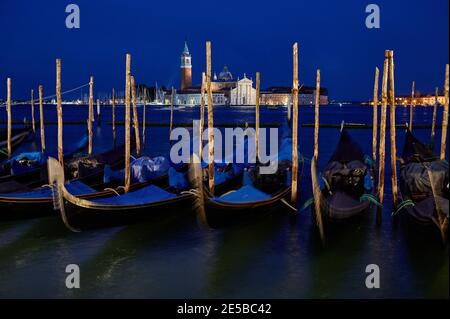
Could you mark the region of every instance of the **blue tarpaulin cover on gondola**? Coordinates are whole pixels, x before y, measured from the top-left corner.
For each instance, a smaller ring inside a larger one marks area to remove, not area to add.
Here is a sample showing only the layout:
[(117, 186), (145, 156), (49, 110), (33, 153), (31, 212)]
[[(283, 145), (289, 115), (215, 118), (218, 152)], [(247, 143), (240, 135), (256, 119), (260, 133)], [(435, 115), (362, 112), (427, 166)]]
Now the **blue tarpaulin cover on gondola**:
[(186, 177), (186, 174), (179, 172), (177, 172), (175, 168), (171, 167), (168, 171), (169, 181), (169, 185), (173, 188), (178, 189), (176, 190), (181, 190), (189, 188), (189, 183)]
[(213, 199), (219, 202), (234, 203), (245, 203), (258, 201), (267, 200), (271, 198), (271, 196), (261, 191), (254, 187), (250, 176), (246, 170), (243, 174), (243, 186), (237, 190), (227, 193), (219, 197), (216, 197)]
[[(434, 195), (441, 195), (448, 190), (447, 186), (449, 182), (448, 163), (439, 159), (429, 148), (412, 135), (412, 133), (408, 130), (406, 134), (405, 143), (403, 150), (402, 157), (406, 163), (402, 166), (400, 174), (400, 179), (403, 184), (407, 196), (412, 196), (420, 194), (427, 196), (433, 196), (433, 189), (436, 193)], [(433, 188), (432, 186), (431, 182), (433, 182)]]
[[(228, 181), (238, 175), (242, 173), (244, 166), (239, 164), (231, 164), (231, 169), (225, 169), (226, 166), (220, 166), (215, 168), (217, 168), (214, 173), (215, 183), (217, 185), (219, 185)], [(220, 168), (223, 168), (223, 170), (221, 169)]]
[[(138, 182), (145, 182), (163, 175), (167, 172), (170, 167), (169, 161), (163, 157), (150, 158), (146, 156), (143, 156), (133, 161), (130, 166), (131, 172), (131, 181), (135, 183)], [(104, 177), (104, 182), (107, 183), (115, 180), (120, 181), (124, 181), (124, 170), (116, 171), (111, 170), (110, 166), (105, 166)]]
[[(71, 156), (79, 152), (87, 147), (88, 143), (88, 136), (86, 133), (75, 145), (73, 148), (65, 151), (65, 156)], [(56, 157), (52, 155), (50, 155), (53, 157)], [(55, 155), (57, 155), (56, 153)]]
[[(48, 156), (57, 157), (57, 153), (53, 152), (46, 152), (45, 154), (41, 152), (24, 152), (14, 157), (9, 161), (10, 165), (10, 175), (18, 175), (23, 174), (41, 167), (46, 163)], [(72, 156), (86, 147), (88, 142), (88, 136), (84, 135), (74, 146), (74, 147), (65, 152), (65, 156)]]
[(246, 185), (235, 191), (230, 192), (223, 195), (220, 197), (214, 199), (219, 202), (234, 203), (242, 203), (258, 201), (267, 200), (271, 199), (271, 196), (259, 190), (251, 185)]
[(402, 159), (409, 162), (412, 161), (416, 162), (421, 161), (430, 161), (439, 160), (439, 158), (433, 154), (432, 150), (430, 149), (422, 143), (412, 134), (410, 130), (407, 130), (405, 138), (405, 141), (402, 153)]
[(365, 162), (365, 157), (364, 153), (356, 142), (352, 138), (346, 129), (343, 129), (341, 132), (340, 139), (334, 153), (329, 160), (329, 163), (336, 162), (345, 163), (353, 161), (359, 161), (363, 163)]
[(67, 183), (65, 186), (68, 191), (72, 194), (77, 196), (82, 195), (91, 194), (96, 192), (96, 190), (92, 188), (80, 181), (74, 181)]
[(93, 198), (92, 202), (100, 204), (113, 205), (141, 205), (153, 203), (164, 200), (168, 200), (176, 197), (177, 195), (168, 192), (154, 185), (150, 185), (140, 189), (123, 195), (104, 198), (94, 199)]
[[(19, 199), (41, 199), (45, 198), (49, 199), (52, 198), (52, 189), (48, 186), (44, 186), (30, 191), (4, 194), (0, 194), (0, 197)], [(77, 196), (91, 194), (96, 192), (94, 189), (79, 181), (72, 181), (65, 185), (66, 189), (72, 194)]]
[[(287, 161), (291, 162), (292, 160), (292, 133), (290, 128), (288, 127), (287, 123), (283, 123), (280, 129), (281, 133), (280, 142), (277, 153), (272, 155), (270, 159), (270, 161), (279, 161), (277, 162)], [(300, 151), (299, 153), (298, 152), (300, 158)]]
[(24, 173), (30, 170), (36, 169), (42, 166), (46, 161), (46, 156), (41, 152), (26, 152), (18, 155), (14, 157), (10, 160), (11, 166), (11, 174), (16, 175)]

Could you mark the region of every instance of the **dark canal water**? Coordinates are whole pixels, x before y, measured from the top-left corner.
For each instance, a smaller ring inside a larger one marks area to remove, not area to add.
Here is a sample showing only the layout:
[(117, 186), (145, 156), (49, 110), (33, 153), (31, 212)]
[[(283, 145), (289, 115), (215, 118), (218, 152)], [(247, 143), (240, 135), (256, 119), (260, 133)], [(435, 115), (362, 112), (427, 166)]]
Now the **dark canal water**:
[[(375, 227), (374, 217), (330, 239), (326, 246), (322, 247), (309, 209), (300, 212), (294, 217), (284, 212), (221, 230), (206, 229), (197, 223), (195, 216), (136, 225), (98, 230), (75, 234), (65, 228), (58, 215), (42, 219), (0, 223), (0, 297), (75, 298), (285, 298), (449, 298), (449, 253), (436, 241), (408, 234), (392, 220), (390, 169), (387, 164), (386, 192), (381, 227)], [(337, 124), (343, 121), (356, 123), (372, 123), (372, 109), (354, 105), (322, 107), (320, 122)], [(169, 148), (169, 127), (148, 127), (145, 152), (151, 155), (167, 155)], [(254, 109), (219, 108), (215, 112), (215, 123), (242, 123), (254, 121)], [(320, 128), (319, 167), (324, 167), (336, 144), (339, 136), (339, 128)], [(94, 148), (97, 153), (112, 147), (112, 139), (109, 107), (102, 109), (102, 124), (95, 132)], [(81, 290), (68, 290), (65, 285), (65, 269), (67, 264), (78, 264), (81, 270)], [(381, 289), (371, 289), (365, 287), (367, 264), (378, 264), (381, 272)], [(302, 127), (299, 132), (300, 149), (308, 159), (313, 153), (313, 129)], [(64, 106), (65, 120), (85, 122), (87, 115), (87, 107)], [(281, 122), (286, 116), (286, 109), (262, 109), (261, 123)], [(85, 131), (85, 125), (65, 125), (64, 140), (67, 146), (77, 140)], [(310, 166), (306, 165), (301, 182), (300, 205), (311, 197)], [(351, 131), (366, 153), (371, 153), (371, 129), (360, 129)], [(170, 111), (166, 108), (154, 108), (146, 114), (149, 122), (168, 123)], [(198, 117), (198, 109), (175, 110), (174, 122), (188, 122)], [(431, 124), (432, 108), (419, 108), (415, 109), (415, 124)], [(47, 125), (46, 130), (48, 148), (55, 150), (56, 125)], [(300, 110), (300, 123), (313, 123), (313, 108), (303, 106)], [(20, 121), (25, 117), (30, 118), (28, 106), (14, 106), (14, 120)], [(405, 123), (409, 117), (407, 109), (400, 107), (397, 112), (397, 123)], [(55, 106), (47, 105), (44, 112), (47, 121), (55, 121)], [(424, 141), (429, 142), (430, 129), (416, 129), (415, 134)], [(399, 154), (403, 144), (404, 130), (397, 130)], [(21, 150), (39, 149), (39, 143), (24, 145)], [(117, 120), (123, 120), (123, 108), (118, 108)], [(441, 131), (437, 129), (436, 150), (440, 144)], [(0, 120), (5, 120), (5, 108), (0, 108)], [(123, 140), (123, 129), (118, 127), (118, 139)], [(438, 124), (442, 117), (439, 107)]]

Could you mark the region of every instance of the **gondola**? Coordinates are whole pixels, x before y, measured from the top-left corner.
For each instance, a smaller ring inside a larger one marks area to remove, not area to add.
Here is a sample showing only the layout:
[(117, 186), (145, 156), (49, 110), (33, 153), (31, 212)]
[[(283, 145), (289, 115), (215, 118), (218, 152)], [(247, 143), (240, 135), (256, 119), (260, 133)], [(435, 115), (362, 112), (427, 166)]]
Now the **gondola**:
[[(121, 186), (123, 184), (120, 178), (114, 178), (113, 175), (124, 175), (120, 171), (124, 165), (124, 146), (122, 145), (112, 150), (90, 157), (83, 157), (75, 159), (67, 164), (65, 175), (67, 177), (66, 188), (74, 194), (81, 198), (88, 199), (103, 197), (123, 193)], [(12, 182), (11, 188), (16, 187), (16, 192), (0, 194), (0, 221), (16, 219), (33, 218), (45, 216), (54, 214), (53, 209), (53, 193), (50, 185), (45, 185), (33, 189), (29, 188), (25, 185)], [(134, 181), (130, 189), (138, 189), (151, 183), (164, 186), (168, 184), (167, 168), (159, 172), (155, 173), (144, 181)]]
[[(44, 153), (38, 152), (25, 152), (14, 156), (9, 160), (0, 165), (0, 193), (12, 192), (20, 190), (16, 187), (10, 187), (14, 184), (21, 184), (26, 186), (29, 188), (35, 188), (47, 183), (47, 169), (46, 160), (48, 156), (55, 156), (57, 155), (51, 152)], [(88, 143), (88, 135), (84, 134), (64, 155), (64, 162), (68, 164), (82, 156), (84, 151), (87, 147)]]
[[(27, 140), (27, 139), (30, 135), (32, 131), (32, 129), (27, 127), (26, 128), (14, 129), (11, 132), (11, 150), (13, 151), (20, 145)], [(0, 133), (0, 163), (8, 158), (8, 150), (7, 133), (5, 130), (1, 130)]]
[(63, 169), (55, 159), (50, 158), (48, 163), (49, 167), (49, 181), (53, 186), (55, 197), (55, 202), (60, 211), (64, 223), (71, 231), (79, 231), (102, 227), (106, 227), (136, 223), (160, 217), (167, 217), (171, 215), (178, 215), (187, 213), (192, 205), (195, 195), (190, 191), (186, 176), (187, 172), (177, 172), (173, 168), (169, 169), (169, 186), (161, 187), (154, 183), (149, 184), (136, 190), (131, 189), (127, 194), (116, 194), (90, 199), (79, 196), (64, 183)]
[[(251, 218), (262, 214), (269, 213), (282, 206), (293, 210), (297, 209), (288, 203), (291, 192), (290, 178), (291, 174), (292, 140), (290, 134), (286, 134), (287, 130), (284, 130), (284, 134), (279, 152), (276, 154), (278, 163), (278, 169), (276, 173), (268, 175), (263, 174), (259, 174), (259, 170), (263, 165), (259, 163), (255, 164), (242, 164), (243, 170), (243, 174), (239, 178), (239, 183), (235, 183), (235, 187), (229, 188), (227, 192), (217, 192), (216, 186), (214, 194), (211, 193), (206, 183), (202, 184), (203, 197), (200, 199), (204, 201), (203, 220), (209, 227), (218, 228), (251, 219)], [(299, 176), (302, 176), (303, 161), (300, 161)]]
[(320, 177), (317, 173), (317, 164), (313, 159), (312, 166), (312, 186), (315, 193), (314, 200), (319, 200), (320, 204), (320, 212), (315, 211), (313, 206), (314, 214), (321, 214), (324, 226), (345, 221), (354, 220), (365, 215), (373, 208), (376, 192), (373, 181), (373, 169), (370, 162), (356, 142), (352, 138), (346, 129), (342, 128), (338, 144), (333, 154), (327, 164)]
[(444, 244), (448, 242), (449, 202), (449, 186), (448, 163), (440, 159), (430, 148), (419, 141), (408, 128), (406, 135), (401, 160), (399, 181), (400, 179), (399, 202), (397, 206), (395, 215), (400, 215), (412, 229), (421, 230), (436, 235), (438, 233)]
[[(0, 220), (5, 220), (44, 216), (52, 213), (52, 193), (50, 187), (45, 185), (34, 188), (25, 183), (21, 183), (17, 181), (11, 180), (0, 185), (2, 190), (9, 190), (9, 192), (0, 193)], [(70, 179), (74, 179), (69, 187), (79, 194), (89, 195), (92, 189), (83, 187), (84, 184), (94, 187), (102, 185), (103, 179), (103, 170), (106, 164), (118, 170), (122, 166), (124, 161), (123, 154), (123, 145), (114, 150), (102, 153), (90, 158), (84, 157), (80, 157), (73, 159), (66, 164), (66, 175)]]
[[(33, 129), (28, 125), (23, 126), (25, 127), (17, 128), (12, 128), (11, 130), (11, 134), (12, 136), (25, 132), (29, 132)], [(7, 140), (7, 128), (0, 128), (0, 141), (2, 142), (6, 142)]]

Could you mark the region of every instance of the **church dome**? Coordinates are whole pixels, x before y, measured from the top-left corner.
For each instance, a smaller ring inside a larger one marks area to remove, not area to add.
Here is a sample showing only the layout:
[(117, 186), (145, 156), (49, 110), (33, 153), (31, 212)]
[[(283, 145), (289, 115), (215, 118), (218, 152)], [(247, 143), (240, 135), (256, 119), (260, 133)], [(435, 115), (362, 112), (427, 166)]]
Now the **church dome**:
[(233, 79), (233, 77), (231, 73), (228, 69), (227, 66), (224, 66), (223, 71), (219, 73), (219, 80), (222, 81), (232, 81)]

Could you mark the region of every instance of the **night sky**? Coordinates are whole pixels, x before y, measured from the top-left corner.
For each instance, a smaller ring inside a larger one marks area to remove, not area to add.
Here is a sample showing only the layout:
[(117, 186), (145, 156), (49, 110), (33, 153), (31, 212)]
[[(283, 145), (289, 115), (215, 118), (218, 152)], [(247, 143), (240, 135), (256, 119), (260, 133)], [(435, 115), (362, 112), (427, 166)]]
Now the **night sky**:
[[(193, 84), (200, 83), (201, 73), (205, 68), (205, 41), (211, 39), (213, 71), (219, 73), (225, 63), (236, 78), (245, 74), (254, 78), (255, 71), (261, 71), (261, 87), (292, 85), (292, 43), (299, 41), (300, 82), (306, 85), (315, 85), (315, 70), (320, 67), (322, 74), (322, 84), (329, 89), (330, 99), (349, 100), (365, 100), (371, 98), (375, 65), (382, 67), (385, 49), (393, 49), (395, 53), (397, 94), (409, 94), (412, 80), (416, 81), (417, 90), (425, 93), (433, 92), (435, 86), (443, 87), (445, 67), (449, 54), (449, 0), (388, 0), (305, 1), (301, 0), (253, 1), (174, 1), (126, 0), (90, 1), (84, 0), (58, 1), (0, 0), (0, 74), (1, 82), (0, 99), (6, 99), (6, 77), (12, 77), (13, 99), (27, 99), (31, 88), (37, 89), (38, 84), (44, 85), (44, 95), (55, 94), (55, 58), (62, 58), (62, 87), (66, 90), (88, 82), (90, 74), (95, 75), (95, 93), (107, 93), (112, 87), (123, 91), (125, 74), (125, 53), (132, 53), (132, 70), (137, 82), (179, 87), (180, 54), (187, 39), (193, 59)], [(365, 25), (366, 16), (365, 7), (371, 3), (379, 4), (381, 11), (381, 29), (368, 29)], [(66, 7), (70, 2), (79, 5), (81, 12), (81, 29), (66, 29)]]

